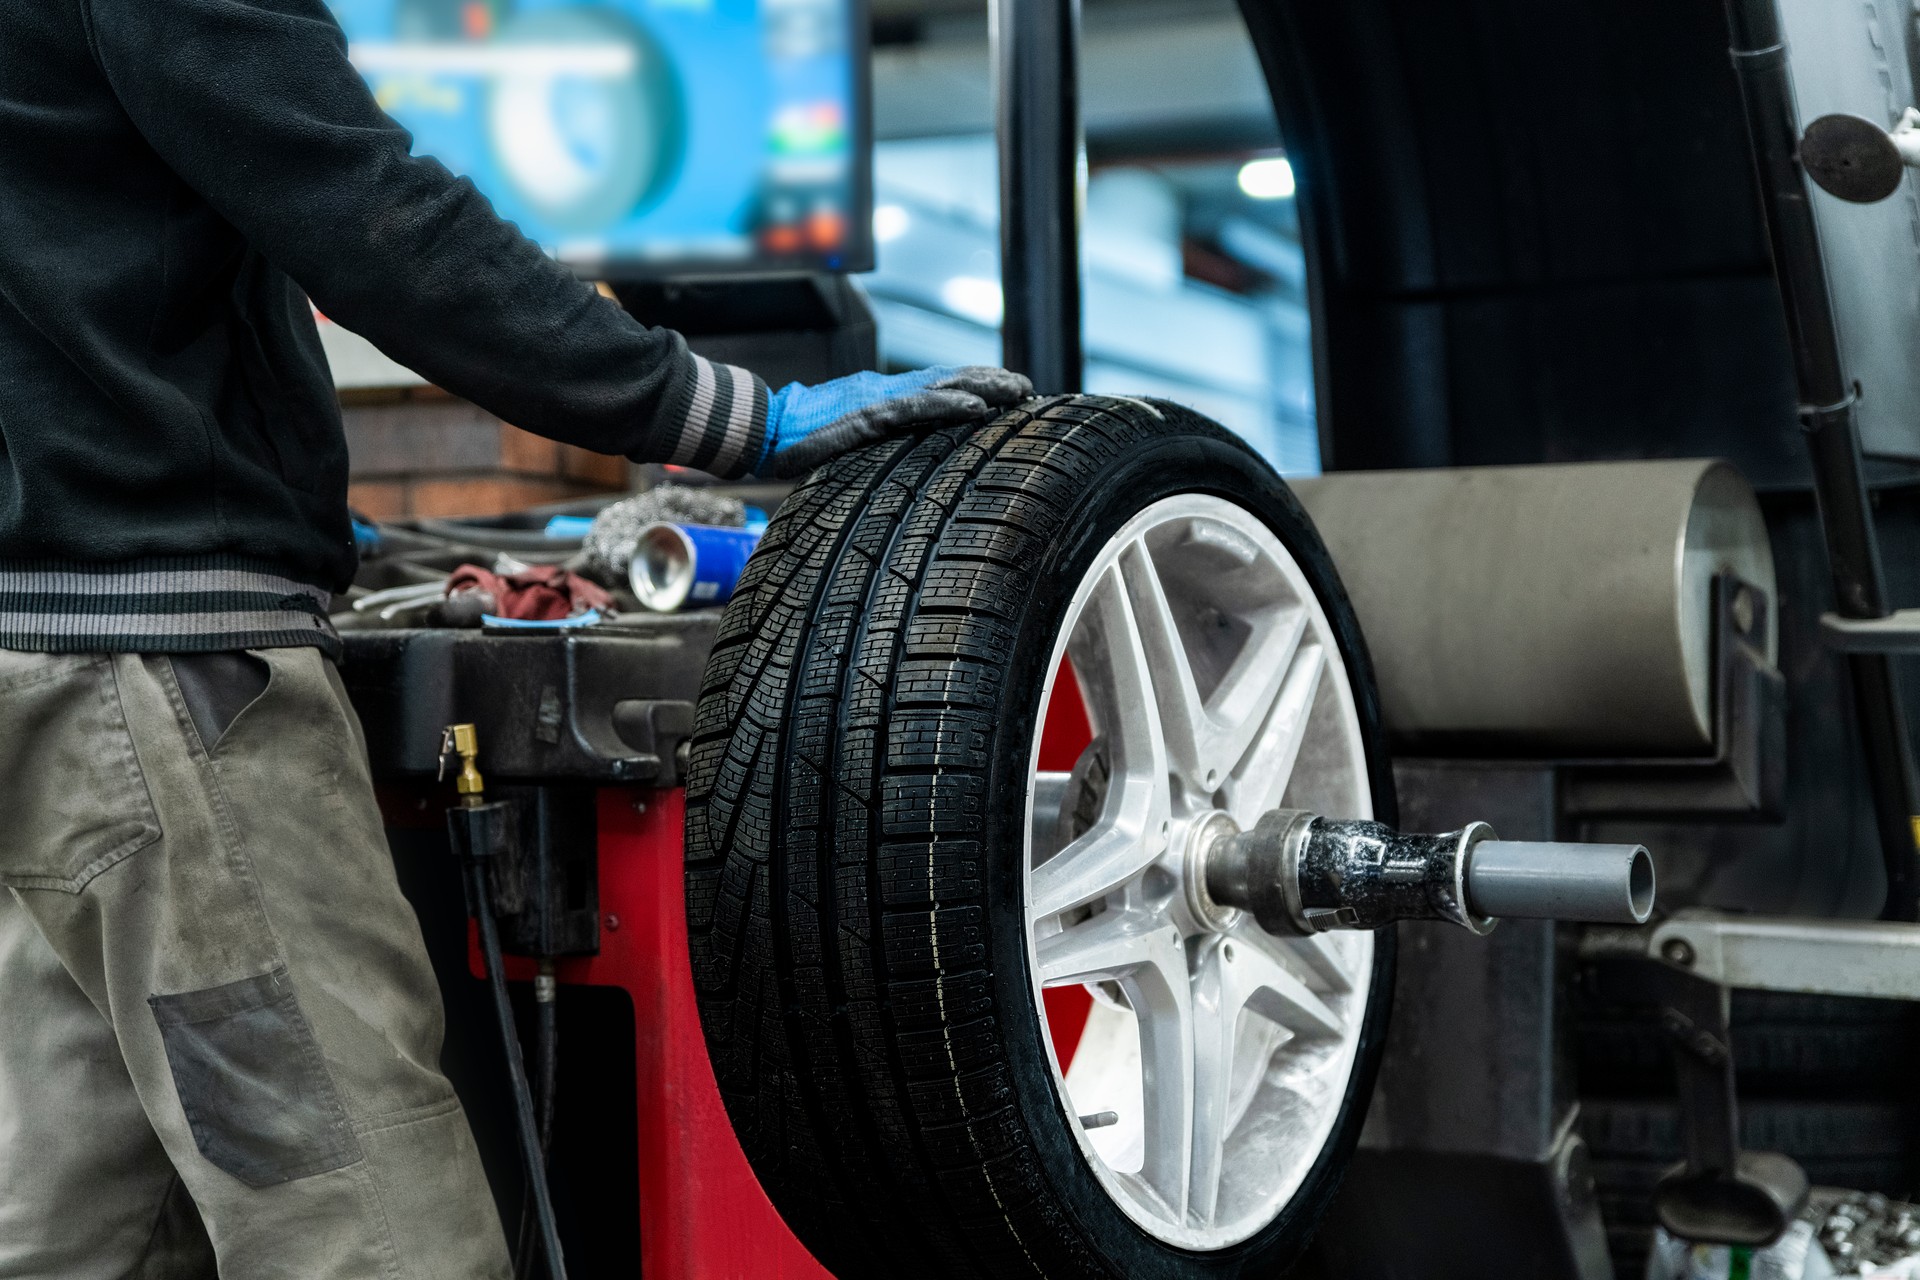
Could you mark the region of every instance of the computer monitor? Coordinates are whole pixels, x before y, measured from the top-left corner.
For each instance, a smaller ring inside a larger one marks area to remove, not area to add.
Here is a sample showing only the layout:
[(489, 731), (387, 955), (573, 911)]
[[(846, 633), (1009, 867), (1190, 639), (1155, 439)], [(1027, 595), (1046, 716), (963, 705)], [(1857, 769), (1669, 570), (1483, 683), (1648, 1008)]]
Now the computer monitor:
[(414, 149), (471, 178), (504, 217), (582, 275), (608, 279), (806, 271), (859, 271), (872, 267), (868, 38), (865, 0), (328, 0), (349, 40), (349, 53), (384, 108), (414, 135)]

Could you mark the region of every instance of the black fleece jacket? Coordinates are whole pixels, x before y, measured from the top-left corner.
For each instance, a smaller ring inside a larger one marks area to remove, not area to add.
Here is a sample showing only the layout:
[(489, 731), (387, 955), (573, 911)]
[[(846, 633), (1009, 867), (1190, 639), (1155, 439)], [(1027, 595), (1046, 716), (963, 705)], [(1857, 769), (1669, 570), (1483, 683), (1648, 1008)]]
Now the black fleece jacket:
[(742, 472), (759, 459), (767, 388), (747, 373), (692, 357), (678, 334), (641, 326), (497, 217), (477, 189), (432, 159), (411, 157), (409, 135), (381, 111), (346, 57), (344, 36), (321, 0), (18, 0), (0, 6), (0, 647), (48, 649), (185, 649), (331, 641), (321, 605), (356, 569), (345, 503), (346, 453), (335, 397), (307, 300), (411, 368), (522, 428), (600, 451)]

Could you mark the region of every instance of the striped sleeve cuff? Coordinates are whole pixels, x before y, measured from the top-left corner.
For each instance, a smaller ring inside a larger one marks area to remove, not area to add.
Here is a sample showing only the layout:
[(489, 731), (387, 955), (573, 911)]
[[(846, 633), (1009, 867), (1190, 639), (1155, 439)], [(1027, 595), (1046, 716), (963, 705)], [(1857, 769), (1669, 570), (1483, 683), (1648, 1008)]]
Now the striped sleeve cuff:
[(766, 383), (747, 370), (689, 353), (686, 371), (666, 403), (661, 438), (666, 440), (667, 456), (644, 459), (691, 467), (730, 479), (748, 474), (760, 461), (766, 445), (770, 398)]

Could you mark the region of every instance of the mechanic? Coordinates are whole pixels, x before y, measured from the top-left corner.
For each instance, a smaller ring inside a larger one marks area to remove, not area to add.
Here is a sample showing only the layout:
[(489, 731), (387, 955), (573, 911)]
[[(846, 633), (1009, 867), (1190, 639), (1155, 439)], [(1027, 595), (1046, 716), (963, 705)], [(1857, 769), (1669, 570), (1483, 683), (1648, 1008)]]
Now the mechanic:
[(771, 390), (751, 372), (693, 356), (679, 334), (640, 325), (499, 218), (471, 184), (424, 157), (372, 99), (323, 0), (38, 0), (0, 8), (0, 822), (0, 1233), (0, 1277), (60, 1278), (242, 1277), (507, 1277), (505, 1241), (462, 1108), (439, 1068), (442, 1010), (417, 923), (397, 887), (357, 723), (333, 666), (341, 650), (325, 608), (355, 574), (342, 421), (308, 301), (434, 382), (521, 427), (588, 449), (721, 473), (788, 476), (887, 431), (976, 417), (1029, 393), (1025, 380), (998, 369), (941, 369)]

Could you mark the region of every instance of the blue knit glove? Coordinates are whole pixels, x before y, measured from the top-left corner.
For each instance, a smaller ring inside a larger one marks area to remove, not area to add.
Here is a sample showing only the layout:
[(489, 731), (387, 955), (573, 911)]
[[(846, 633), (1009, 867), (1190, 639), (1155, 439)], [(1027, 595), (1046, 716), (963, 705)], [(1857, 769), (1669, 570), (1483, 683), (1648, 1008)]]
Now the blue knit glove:
[(784, 479), (802, 475), (832, 457), (900, 431), (969, 421), (1016, 403), (1033, 393), (1026, 377), (1003, 369), (981, 366), (942, 366), (891, 376), (866, 371), (810, 387), (796, 382), (770, 394), (765, 448), (753, 472)]
[(791, 384), (777, 392), (748, 370), (684, 352), (680, 374), (670, 381), (661, 411), (633, 459), (692, 467), (731, 479), (748, 474), (786, 478), (801, 475), (836, 455), (899, 431), (973, 420), (1032, 395), (1031, 383), (1021, 375), (993, 367), (937, 367), (895, 376), (861, 373), (813, 386)]

